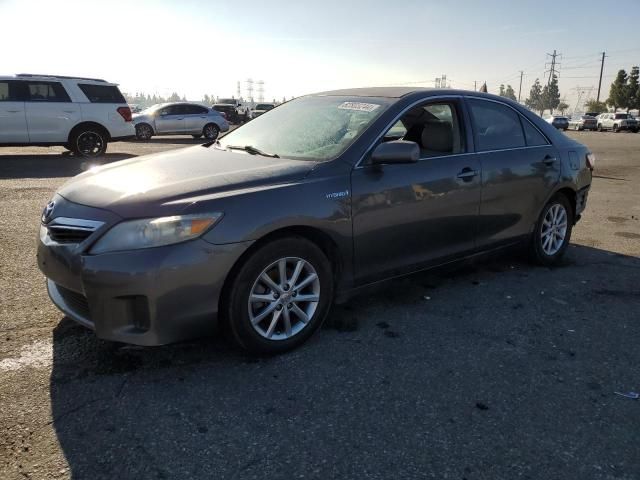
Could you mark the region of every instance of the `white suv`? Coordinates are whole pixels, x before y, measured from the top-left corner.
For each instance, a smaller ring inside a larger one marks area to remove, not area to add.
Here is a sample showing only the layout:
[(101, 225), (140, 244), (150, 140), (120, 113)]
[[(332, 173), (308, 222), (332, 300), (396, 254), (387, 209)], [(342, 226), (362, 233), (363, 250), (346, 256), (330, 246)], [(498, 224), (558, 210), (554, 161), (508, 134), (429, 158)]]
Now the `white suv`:
[(23, 74), (14, 76), (0, 76), (0, 146), (14, 146), (37, 145), (43, 146), (60, 145), (82, 156), (95, 156), (103, 154), (106, 150), (108, 142), (133, 138), (135, 134), (131, 111), (117, 85), (103, 80), (71, 77)]
[(597, 116), (597, 131), (611, 130), (614, 132), (625, 130), (631, 131), (635, 133), (638, 132), (638, 125), (634, 118), (626, 113), (617, 112), (619, 113), (603, 113)]

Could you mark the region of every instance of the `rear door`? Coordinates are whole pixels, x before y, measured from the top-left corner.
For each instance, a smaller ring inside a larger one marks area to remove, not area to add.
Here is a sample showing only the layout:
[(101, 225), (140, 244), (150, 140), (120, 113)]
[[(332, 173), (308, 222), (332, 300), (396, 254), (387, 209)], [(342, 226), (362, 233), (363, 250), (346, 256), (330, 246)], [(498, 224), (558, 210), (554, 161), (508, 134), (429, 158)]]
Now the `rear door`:
[(208, 108), (197, 105), (183, 105), (185, 113), (185, 132), (191, 134), (202, 134), (204, 125), (207, 123), (207, 116), (209, 112)]
[(79, 105), (72, 102), (62, 83), (53, 81), (35, 81), (25, 81), (26, 89), (25, 106), (30, 142), (35, 143), (54, 143), (67, 142), (70, 131), (82, 119)]
[(552, 192), (560, 177), (560, 161), (559, 152), (532, 123), (510, 106), (497, 101), (478, 98), (466, 98), (473, 126), (475, 147), (482, 172), (482, 194), (478, 230), (478, 246), (482, 248), (492, 244), (507, 243), (530, 233), (546, 200)]
[(0, 143), (25, 143), (29, 141), (28, 129), (26, 120), (25, 103), (21, 94), (20, 89), (21, 84), (19, 81), (7, 80), (0, 80)]
[(169, 105), (158, 111), (155, 119), (156, 133), (159, 134), (180, 134), (185, 132), (185, 123), (182, 105)]

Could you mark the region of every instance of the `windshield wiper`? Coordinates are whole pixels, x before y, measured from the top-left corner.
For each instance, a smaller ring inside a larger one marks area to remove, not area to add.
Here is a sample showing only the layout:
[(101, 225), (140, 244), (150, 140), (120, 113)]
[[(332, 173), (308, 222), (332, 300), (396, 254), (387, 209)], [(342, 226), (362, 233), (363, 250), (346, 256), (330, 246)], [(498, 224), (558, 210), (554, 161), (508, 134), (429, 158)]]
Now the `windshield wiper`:
[(280, 158), (279, 155), (270, 153), (264, 152), (250, 145), (245, 146), (241, 146), (227, 145), (225, 149), (234, 150), (242, 150), (252, 155), (259, 155), (272, 158)]

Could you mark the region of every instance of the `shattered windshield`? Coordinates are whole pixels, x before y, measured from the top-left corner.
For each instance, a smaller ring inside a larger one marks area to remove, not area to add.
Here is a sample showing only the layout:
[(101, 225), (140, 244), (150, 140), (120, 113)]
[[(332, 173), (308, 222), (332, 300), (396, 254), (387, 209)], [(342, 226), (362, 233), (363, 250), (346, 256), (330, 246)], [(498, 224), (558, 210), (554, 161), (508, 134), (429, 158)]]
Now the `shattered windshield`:
[(345, 151), (355, 140), (392, 103), (389, 99), (369, 97), (308, 96), (299, 98), (281, 105), (265, 116), (260, 116), (220, 139), (219, 148), (236, 147), (242, 146), (249, 147), (281, 157), (317, 161), (325, 161), (336, 157)]

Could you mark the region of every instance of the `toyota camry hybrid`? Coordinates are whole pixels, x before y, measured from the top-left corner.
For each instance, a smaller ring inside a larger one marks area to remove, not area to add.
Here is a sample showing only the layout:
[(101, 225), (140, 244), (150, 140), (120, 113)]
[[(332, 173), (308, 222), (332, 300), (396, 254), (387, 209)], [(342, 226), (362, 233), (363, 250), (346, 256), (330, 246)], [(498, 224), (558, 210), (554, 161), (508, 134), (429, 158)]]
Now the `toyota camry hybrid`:
[(219, 139), (202, 145), (127, 160), (96, 167), (73, 178), (60, 189), (43, 212), (38, 243), (38, 263), (47, 278), (49, 297), (68, 317), (94, 330), (99, 338), (142, 345), (160, 345), (208, 333), (220, 321), (240, 346), (253, 352), (278, 353), (300, 345), (319, 328), (335, 298), (344, 298), (363, 287), (383, 280), (518, 244), (526, 245), (533, 259), (546, 266), (558, 262), (567, 248), (573, 227), (584, 211), (595, 159), (586, 147), (574, 141), (516, 102), (492, 95), (447, 89), (370, 88), (327, 92), (301, 97), (279, 106)]

